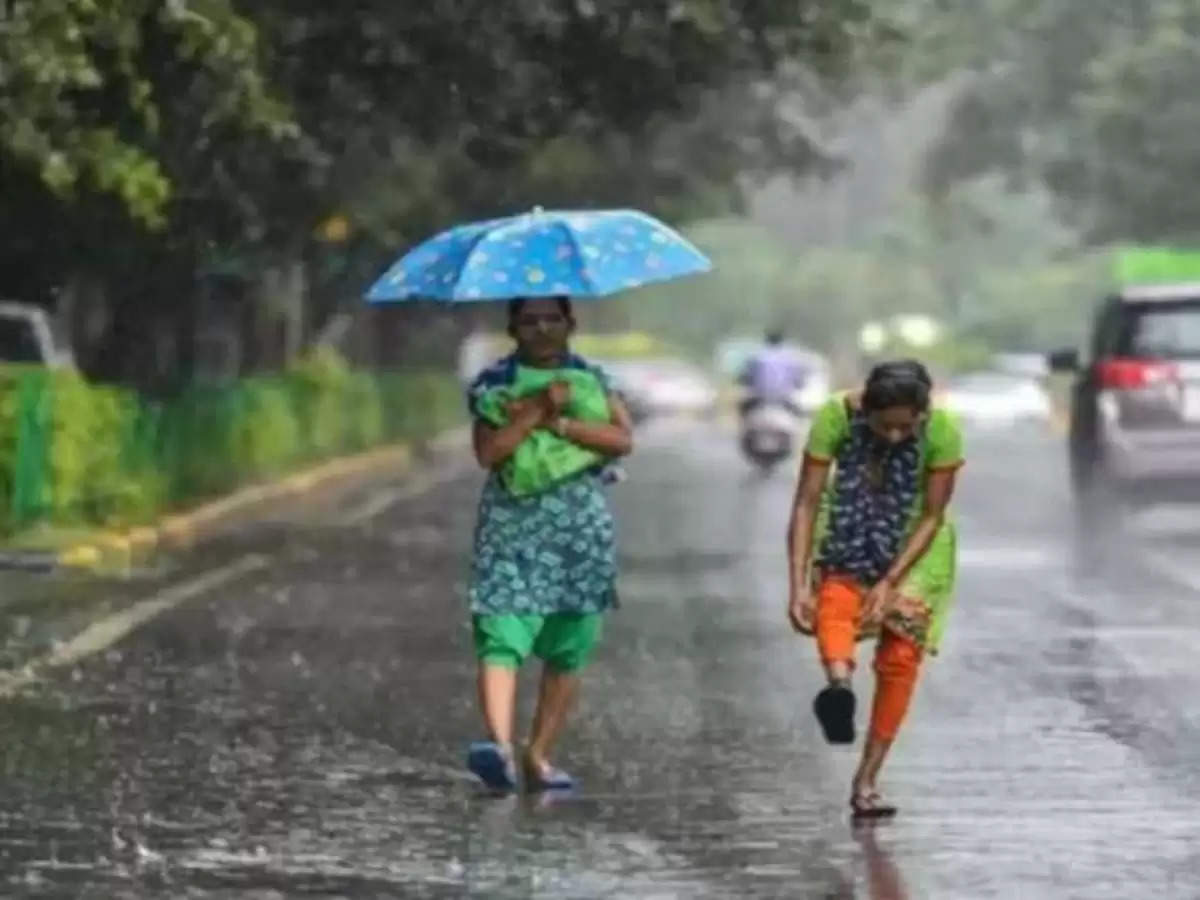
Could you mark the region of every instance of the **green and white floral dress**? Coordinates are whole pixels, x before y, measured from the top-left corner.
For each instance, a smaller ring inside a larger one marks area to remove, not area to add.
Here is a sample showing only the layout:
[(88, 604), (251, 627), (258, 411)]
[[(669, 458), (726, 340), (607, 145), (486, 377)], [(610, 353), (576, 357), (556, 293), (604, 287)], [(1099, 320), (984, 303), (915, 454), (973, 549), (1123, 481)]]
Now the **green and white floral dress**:
[[(537, 490), (514, 493), (501, 472), (491, 472), (483, 489), (476, 526), (469, 592), (470, 611), (474, 615), (535, 615), (600, 613), (617, 605), (615, 524), (603, 488), (603, 462), (599, 462)], [(526, 370), (511, 356), (486, 369), (472, 384), (467, 397), (472, 417), (493, 424), (485, 411), (489, 392), (517, 388), (524, 382), (545, 382), (545, 370)], [(588, 374), (597, 380), (601, 396), (607, 397), (609, 382), (603, 371), (572, 355), (563, 367), (575, 377)], [(599, 409), (594, 402), (585, 408), (565, 410), (573, 418), (608, 420), (607, 402)]]

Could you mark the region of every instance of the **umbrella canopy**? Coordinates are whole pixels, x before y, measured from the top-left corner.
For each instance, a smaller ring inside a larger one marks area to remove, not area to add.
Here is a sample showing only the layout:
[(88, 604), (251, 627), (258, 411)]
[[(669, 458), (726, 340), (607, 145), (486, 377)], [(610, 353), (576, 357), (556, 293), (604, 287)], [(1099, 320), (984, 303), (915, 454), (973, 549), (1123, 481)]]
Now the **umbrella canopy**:
[(427, 240), (394, 263), (365, 295), (370, 303), (425, 299), (452, 302), (507, 300), (517, 297), (552, 297), (597, 298), (649, 284), (706, 272), (713, 267), (708, 258), (677, 232), (649, 215), (633, 210), (575, 211), (550, 212), (537, 209), (528, 214), (456, 226)]

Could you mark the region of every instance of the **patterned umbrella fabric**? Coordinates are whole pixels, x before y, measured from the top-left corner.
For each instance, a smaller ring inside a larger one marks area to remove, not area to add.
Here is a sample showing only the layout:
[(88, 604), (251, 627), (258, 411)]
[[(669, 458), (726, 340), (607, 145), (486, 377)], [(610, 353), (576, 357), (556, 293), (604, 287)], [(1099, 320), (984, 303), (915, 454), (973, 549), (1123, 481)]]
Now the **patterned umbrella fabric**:
[(556, 296), (599, 298), (632, 288), (711, 271), (711, 261), (677, 232), (649, 215), (633, 210), (577, 211), (550, 212), (538, 209), (528, 214), (456, 226), (426, 241), (394, 263), (367, 292), (367, 301), (438, 300), (451, 303)]

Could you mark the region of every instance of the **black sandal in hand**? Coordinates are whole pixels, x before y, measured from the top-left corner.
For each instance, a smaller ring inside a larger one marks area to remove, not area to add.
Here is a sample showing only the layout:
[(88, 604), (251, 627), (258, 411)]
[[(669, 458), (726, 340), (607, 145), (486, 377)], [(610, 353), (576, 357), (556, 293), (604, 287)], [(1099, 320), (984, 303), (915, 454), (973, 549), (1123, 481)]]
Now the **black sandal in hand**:
[(855, 718), (856, 701), (855, 696), (848, 683), (836, 682), (829, 685), (818, 694), (813, 703), (814, 713), (828, 742), (832, 744), (852, 744), (855, 739)]

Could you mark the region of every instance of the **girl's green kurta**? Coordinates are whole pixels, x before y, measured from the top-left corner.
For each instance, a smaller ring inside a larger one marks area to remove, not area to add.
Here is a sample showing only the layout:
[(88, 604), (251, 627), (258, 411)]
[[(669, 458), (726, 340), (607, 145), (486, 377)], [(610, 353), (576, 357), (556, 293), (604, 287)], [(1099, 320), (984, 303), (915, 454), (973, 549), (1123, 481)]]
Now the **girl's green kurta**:
[[(895, 610), (888, 614), (887, 624), (911, 637), (932, 654), (937, 654), (952, 604), (956, 576), (957, 544), (956, 529), (948, 514), (928, 549), (910, 571), (900, 589), (901, 594), (921, 601), (929, 611), (928, 623)], [(964, 462), (964, 452), (962, 430), (955, 416), (947, 410), (934, 407), (919, 436), (921, 467), (918, 489), (909, 516), (906, 538), (912, 532), (923, 509), (929, 474), (936, 471), (959, 468)], [(814, 418), (806, 450), (808, 457), (835, 465), (839, 450), (850, 437), (851, 420), (847, 393), (834, 396), (823, 405)], [(814, 557), (813, 570), (820, 568), (819, 550), (826, 532), (832, 495), (832, 476), (827, 481), (813, 536)], [(861, 638), (874, 636), (865, 632)]]

